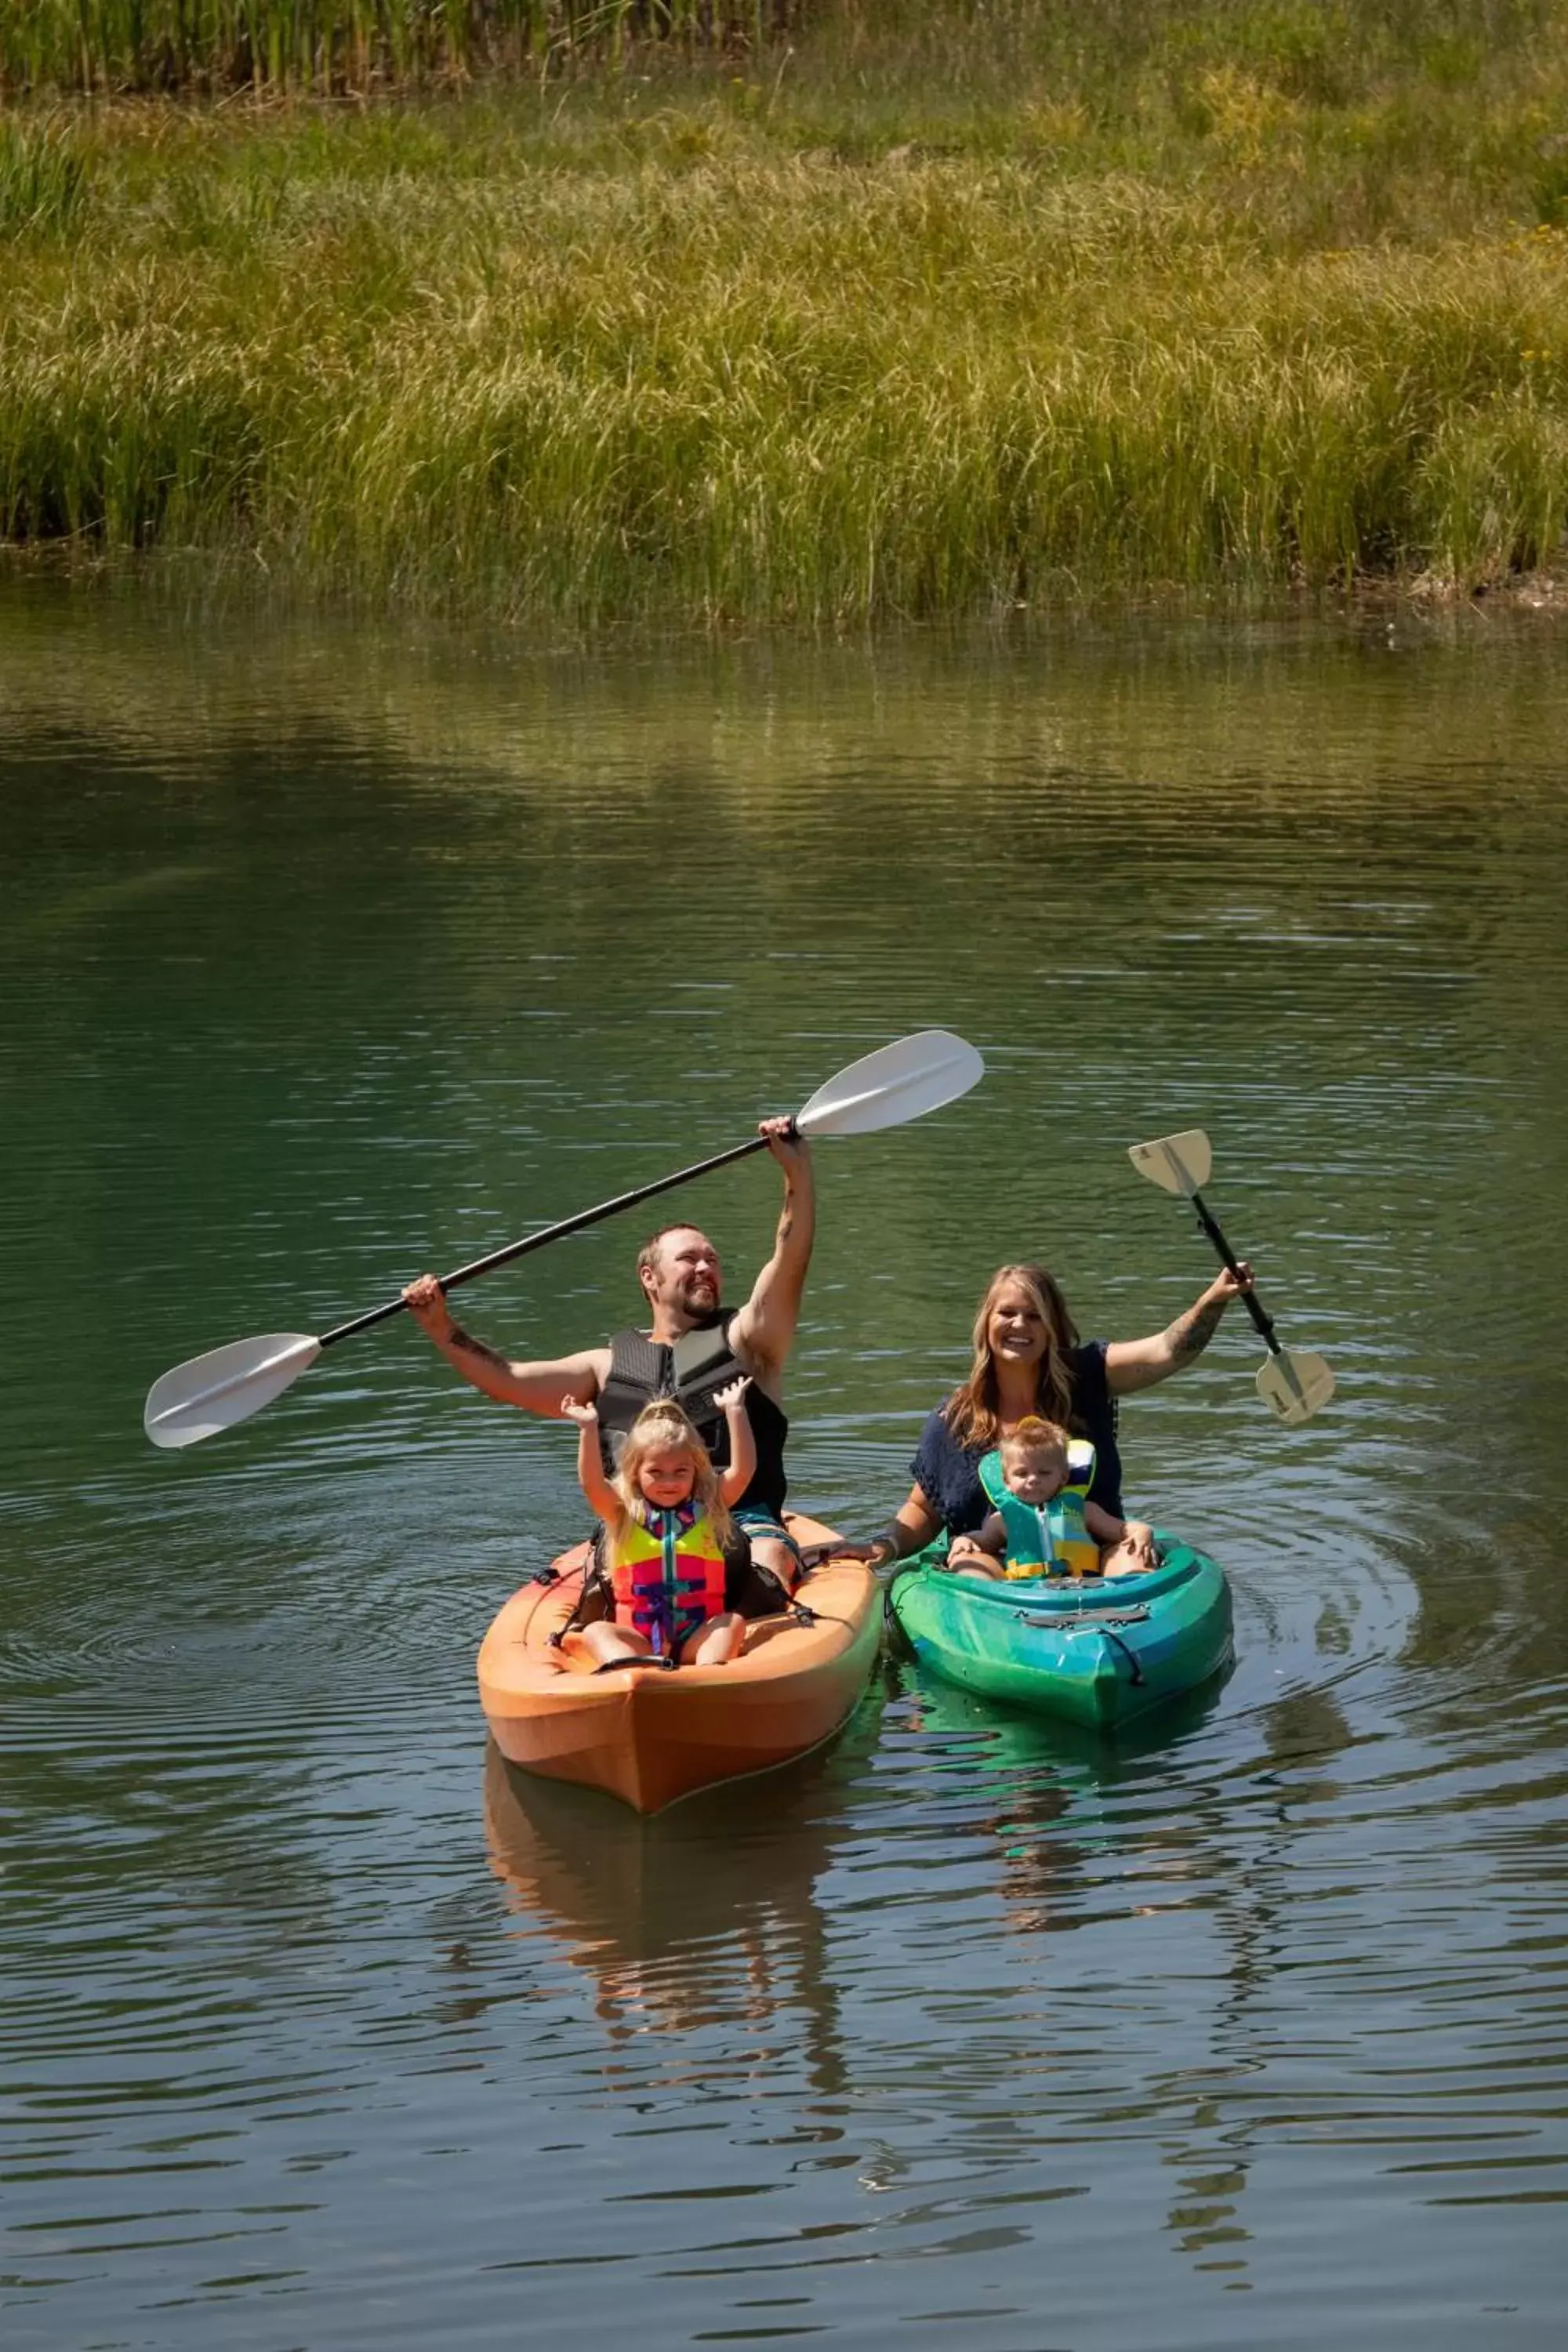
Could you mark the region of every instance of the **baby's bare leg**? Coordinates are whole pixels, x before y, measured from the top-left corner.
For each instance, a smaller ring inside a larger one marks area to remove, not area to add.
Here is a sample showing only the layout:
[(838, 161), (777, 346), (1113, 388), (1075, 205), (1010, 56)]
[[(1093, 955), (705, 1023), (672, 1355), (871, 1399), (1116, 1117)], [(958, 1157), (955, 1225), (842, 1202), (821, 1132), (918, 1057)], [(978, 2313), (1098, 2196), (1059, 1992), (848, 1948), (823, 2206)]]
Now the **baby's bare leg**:
[(960, 1537), (952, 1547), (947, 1559), (942, 1565), (946, 1571), (991, 1580), (1004, 1580), (1004, 1569), (1000, 1561), (977, 1545)]

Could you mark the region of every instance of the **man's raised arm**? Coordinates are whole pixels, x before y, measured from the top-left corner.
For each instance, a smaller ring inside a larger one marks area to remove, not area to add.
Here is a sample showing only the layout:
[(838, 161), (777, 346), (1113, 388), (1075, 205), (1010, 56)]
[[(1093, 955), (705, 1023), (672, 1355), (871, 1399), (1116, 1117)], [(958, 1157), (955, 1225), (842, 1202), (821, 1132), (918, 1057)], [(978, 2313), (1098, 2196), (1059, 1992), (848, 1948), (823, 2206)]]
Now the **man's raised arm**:
[(564, 1400), (586, 1405), (594, 1402), (608, 1370), (609, 1349), (601, 1348), (552, 1361), (525, 1363), (510, 1360), (462, 1329), (452, 1318), (439, 1279), (427, 1274), (406, 1286), (402, 1296), (414, 1320), (425, 1330), (442, 1355), (475, 1387), (492, 1400), (550, 1417), (561, 1417)]
[(750, 1298), (734, 1318), (731, 1334), (739, 1354), (753, 1367), (760, 1384), (777, 1399), (783, 1370), (795, 1337), (815, 1235), (816, 1212), (814, 1180), (808, 1143), (793, 1134), (787, 1118), (762, 1121), (759, 1127), (784, 1174), (784, 1196), (773, 1254), (758, 1276)]

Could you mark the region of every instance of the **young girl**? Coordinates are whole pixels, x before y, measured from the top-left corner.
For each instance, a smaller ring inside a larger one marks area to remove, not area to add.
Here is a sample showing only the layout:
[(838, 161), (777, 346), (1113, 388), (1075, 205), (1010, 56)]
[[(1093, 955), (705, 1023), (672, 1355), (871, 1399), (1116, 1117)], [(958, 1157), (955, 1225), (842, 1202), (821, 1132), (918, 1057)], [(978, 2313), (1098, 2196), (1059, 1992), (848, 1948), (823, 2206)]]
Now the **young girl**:
[(581, 1626), (581, 1638), (602, 1667), (645, 1660), (706, 1664), (728, 1664), (742, 1645), (745, 1620), (729, 1600), (749, 1566), (748, 1540), (736, 1528), (728, 1507), (743, 1493), (755, 1469), (755, 1448), (743, 1401), (749, 1381), (742, 1377), (715, 1395), (728, 1426), (730, 1465), (721, 1475), (683, 1409), (671, 1399), (657, 1399), (639, 1413), (627, 1436), (616, 1476), (608, 1479), (603, 1470), (596, 1409), (565, 1398), (561, 1412), (579, 1426), (578, 1476), (585, 1499), (605, 1525), (602, 1572), (614, 1615)]
[(1126, 1575), (1153, 1567), (1152, 1530), (1143, 1522), (1118, 1519), (1088, 1497), (1096, 1461), (1094, 1447), (1040, 1417), (1026, 1418), (979, 1465), (979, 1475), (994, 1507), (976, 1536), (955, 1539), (947, 1564), (957, 1572), (991, 1578), (1030, 1579), (1051, 1575)]

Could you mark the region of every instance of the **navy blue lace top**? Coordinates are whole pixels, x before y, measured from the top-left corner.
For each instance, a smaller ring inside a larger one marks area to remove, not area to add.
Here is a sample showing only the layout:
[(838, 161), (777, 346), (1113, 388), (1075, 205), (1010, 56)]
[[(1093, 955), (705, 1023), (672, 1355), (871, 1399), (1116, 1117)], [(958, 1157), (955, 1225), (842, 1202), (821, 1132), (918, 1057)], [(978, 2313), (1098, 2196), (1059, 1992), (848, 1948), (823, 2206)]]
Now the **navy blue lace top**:
[[(946, 1423), (944, 1404), (928, 1416), (911, 1467), (912, 1476), (931, 1507), (951, 1534), (977, 1533), (991, 1507), (978, 1476), (978, 1465), (987, 1448), (982, 1445), (960, 1446)], [(1117, 1441), (1117, 1402), (1110, 1389), (1106, 1366), (1106, 1341), (1095, 1339), (1079, 1343), (1070, 1353), (1073, 1405), (1071, 1420), (1074, 1433), (1088, 1438), (1097, 1448), (1097, 1465), (1089, 1497), (1117, 1517), (1122, 1516), (1121, 1467)]]

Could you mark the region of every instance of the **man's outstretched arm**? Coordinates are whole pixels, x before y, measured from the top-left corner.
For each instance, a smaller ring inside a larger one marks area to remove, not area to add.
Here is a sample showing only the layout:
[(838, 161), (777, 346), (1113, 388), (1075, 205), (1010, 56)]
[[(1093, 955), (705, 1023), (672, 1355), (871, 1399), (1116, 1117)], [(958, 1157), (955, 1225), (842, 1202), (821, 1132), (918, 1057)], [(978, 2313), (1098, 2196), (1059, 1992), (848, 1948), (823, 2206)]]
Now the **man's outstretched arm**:
[(406, 1286), (403, 1295), (411, 1316), (447, 1360), (471, 1384), (492, 1400), (550, 1417), (561, 1417), (564, 1400), (584, 1405), (593, 1404), (608, 1370), (609, 1351), (605, 1349), (590, 1349), (563, 1359), (527, 1363), (510, 1360), (463, 1329), (452, 1318), (438, 1278), (426, 1275)]
[(734, 1318), (731, 1332), (738, 1353), (752, 1366), (760, 1384), (777, 1398), (784, 1363), (794, 1340), (815, 1237), (816, 1210), (814, 1179), (808, 1143), (792, 1133), (787, 1118), (762, 1121), (758, 1131), (767, 1136), (770, 1148), (784, 1174), (784, 1196), (773, 1254), (759, 1274), (752, 1296)]

